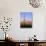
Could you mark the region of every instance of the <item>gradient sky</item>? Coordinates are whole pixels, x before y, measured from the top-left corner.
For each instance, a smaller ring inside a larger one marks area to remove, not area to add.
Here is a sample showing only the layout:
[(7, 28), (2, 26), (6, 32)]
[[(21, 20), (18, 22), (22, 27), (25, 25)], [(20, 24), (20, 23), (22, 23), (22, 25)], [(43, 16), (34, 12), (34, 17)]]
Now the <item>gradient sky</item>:
[(32, 12), (21, 12), (20, 15), (22, 21), (25, 17), (25, 20), (32, 20)]

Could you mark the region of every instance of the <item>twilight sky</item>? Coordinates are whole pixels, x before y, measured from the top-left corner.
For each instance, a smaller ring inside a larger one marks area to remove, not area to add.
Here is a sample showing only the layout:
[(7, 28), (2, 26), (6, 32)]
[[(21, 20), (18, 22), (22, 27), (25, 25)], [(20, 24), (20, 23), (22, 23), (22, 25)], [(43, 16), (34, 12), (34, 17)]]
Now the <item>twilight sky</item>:
[(21, 21), (24, 20), (25, 17), (25, 20), (32, 20), (32, 12), (22, 12), (20, 13)]

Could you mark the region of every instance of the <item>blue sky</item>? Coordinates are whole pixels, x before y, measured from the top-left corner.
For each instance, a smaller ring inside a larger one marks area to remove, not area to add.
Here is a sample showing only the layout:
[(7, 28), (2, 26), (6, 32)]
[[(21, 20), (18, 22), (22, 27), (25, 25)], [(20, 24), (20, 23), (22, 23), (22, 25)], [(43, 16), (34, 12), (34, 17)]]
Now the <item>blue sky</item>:
[(32, 12), (21, 12), (20, 15), (21, 19), (25, 19), (24, 18), (28, 20), (32, 20)]

